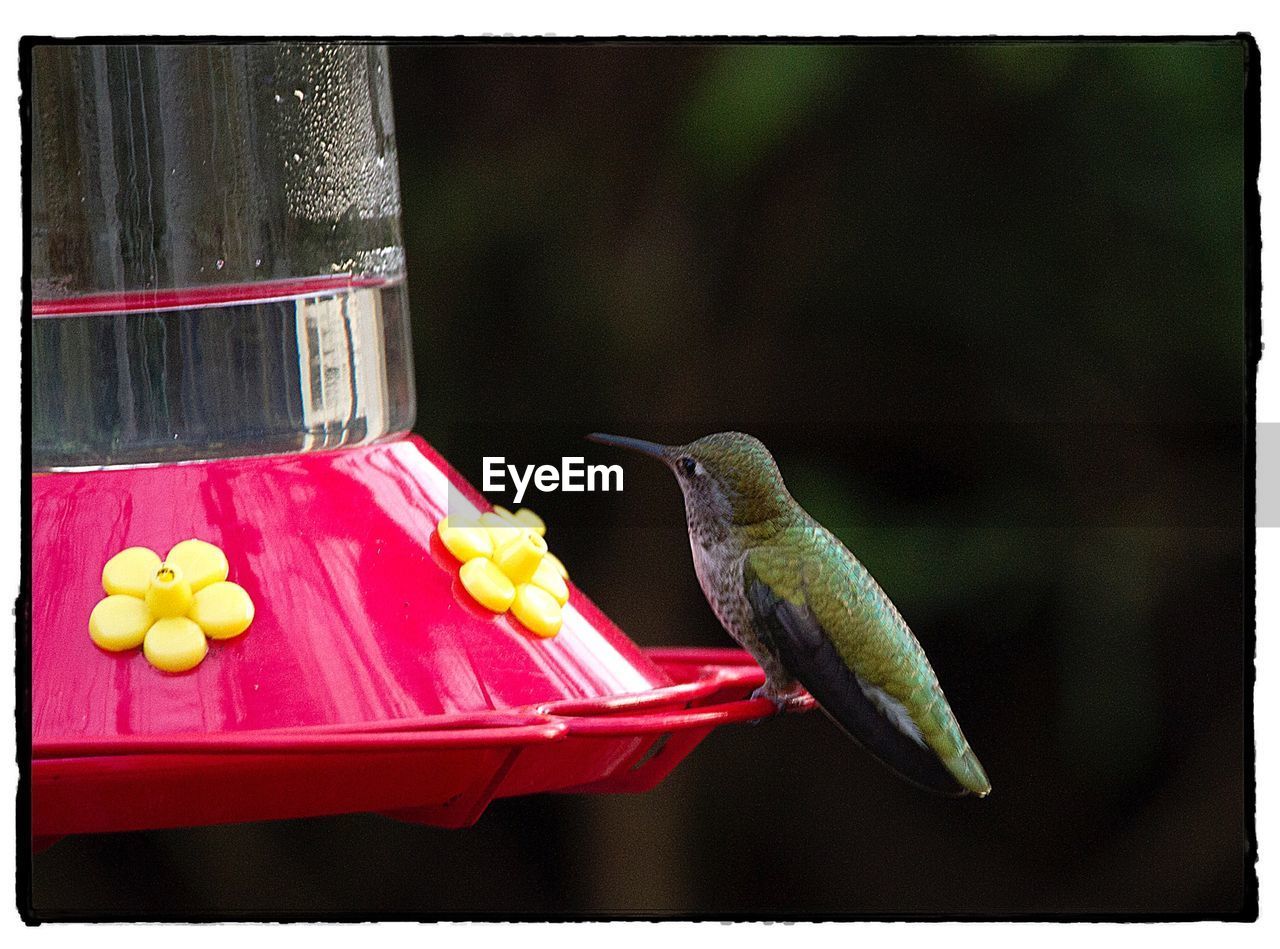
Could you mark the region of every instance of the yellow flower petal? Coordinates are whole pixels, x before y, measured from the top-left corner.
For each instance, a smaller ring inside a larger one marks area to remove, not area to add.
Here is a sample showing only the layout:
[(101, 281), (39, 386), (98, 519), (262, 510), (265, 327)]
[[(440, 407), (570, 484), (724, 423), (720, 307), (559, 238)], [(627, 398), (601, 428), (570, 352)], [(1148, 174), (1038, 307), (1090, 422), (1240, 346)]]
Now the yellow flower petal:
[(445, 518), (451, 527), (473, 527), (480, 526), (481, 513), (473, 508), (459, 504), (458, 509)]
[(122, 594), (140, 598), (144, 597), (152, 577), (161, 564), (160, 557), (153, 551), (145, 547), (131, 547), (123, 550), (107, 561), (102, 572), (102, 582), (105, 592), (110, 595)]
[(486, 608), (499, 613), (504, 612), (510, 607), (516, 591), (510, 579), (489, 559), (481, 557), (468, 561), (461, 569), (459, 575), (462, 585), (474, 599)]
[(555, 636), (562, 626), (562, 612), (561, 607), (550, 593), (532, 584), (522, 584), (517, 587), (511, 610), (524, 626), (540, 637), (547, 638)]
[(442, 542), (452, 555), (461, 561), (465, 562), (476, 557), (487, 557), (493, 553), (492, 540), (488, 531), (480, 526), (452, 526), (447, 517), (440, 521), (437, 530)]
[(549, 552), (544, 555), (544, 560), (551, 565), (562, 578), (567, 581), (569, 577), (567, 570), (561, 561), (554, 555)]
[(553, 565), (545, 557), (539, 564), (530, 581), (534, 585), (550, 593), (559, 605), (563, 606), (568, 601), (569, 593), (567, 584)]
[(508, 509), (499, 505), (494, 505), (492, 512), (502, 519), (514, 525), (519, 523), (515, 515)]
[(210, 637), (216, 639), (228, 639), (238, 635), (246, 630), (254, 618), (254, 605), (247, 592), (237, 584), (225, 581), (212, 584), (196, 593), (188, 616)]
[(150, 663), (157, 668), (167, 672), (182, 672), (193, 668), (201, 662), (207, 653), (208, 645), (204, 634), (196, 623), (184, 617), (171, 617), (157, 620), (146, 633), (143, 643), (144, 654)]
[(194, 538), (177, 543), (169, 552), (165, 559), (166, 563), (178, 566), (190, 584), (193, 592), (197, 592), (213, 583), (225, 581), (229, 573), (228, 561), (222, 550), (213, 544)]
[(99, 602), (92, 611), (89, 622), (91, 638), (101, 648), (111, 651), (122, 651), (135, 648), (141, 644), (153, 618), (144, 601), (136, 596), (117, 594), (108, 596)]
[(520, 508), (514, 513), (513, 518), (516, 523), (527, 528), (531, 529), (540, 536), (545, 536), (546, 530), (546, 526), (542, 519), (535, 513), (527, 508)]

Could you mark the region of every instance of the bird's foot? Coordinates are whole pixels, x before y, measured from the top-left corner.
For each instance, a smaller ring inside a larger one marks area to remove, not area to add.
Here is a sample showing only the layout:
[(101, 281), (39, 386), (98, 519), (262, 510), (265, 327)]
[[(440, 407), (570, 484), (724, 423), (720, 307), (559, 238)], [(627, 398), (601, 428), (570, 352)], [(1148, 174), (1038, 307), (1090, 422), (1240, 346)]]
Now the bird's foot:
[(781, 690), (767, 683), (754, 690), (750, 697), (751, 700), (766, 699), (774, 705), (774, 711), (770, 717), (775, 717), (784, 713), (794, 699), (794, 690)]

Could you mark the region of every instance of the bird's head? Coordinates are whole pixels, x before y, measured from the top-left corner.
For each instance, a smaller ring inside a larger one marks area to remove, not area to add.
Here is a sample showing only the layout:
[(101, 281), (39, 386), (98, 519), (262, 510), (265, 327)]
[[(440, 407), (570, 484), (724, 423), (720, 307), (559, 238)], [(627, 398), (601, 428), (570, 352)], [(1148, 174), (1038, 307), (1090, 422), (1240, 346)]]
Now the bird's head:
[(687, 444), (668, 446), (626, 437), (598, 434), (587, 435), (590, 441), (626, 448), (657, 459), (673, 471), (682, 489), (691, 523), (697, 518), (706, 518), (725, 525), (751, 525), (776, 517), (786, 509), (789, 498), (776, 463), (763, 443), (750, 435), (734, 432), (724, 432), (705, 436)]

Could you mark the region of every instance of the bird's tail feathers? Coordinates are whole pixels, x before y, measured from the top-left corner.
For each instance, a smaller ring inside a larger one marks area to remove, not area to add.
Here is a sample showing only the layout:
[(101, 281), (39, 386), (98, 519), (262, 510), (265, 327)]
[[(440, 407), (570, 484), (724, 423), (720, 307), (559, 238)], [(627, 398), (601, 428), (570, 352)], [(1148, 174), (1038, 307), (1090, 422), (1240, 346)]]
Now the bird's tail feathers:
[(991, 792), (991, 784), (976, 755), (966, 743), (960, 754), (949, 758), (945, 762), (948, 770), (962, 786), (979, 797), (986, 797)]

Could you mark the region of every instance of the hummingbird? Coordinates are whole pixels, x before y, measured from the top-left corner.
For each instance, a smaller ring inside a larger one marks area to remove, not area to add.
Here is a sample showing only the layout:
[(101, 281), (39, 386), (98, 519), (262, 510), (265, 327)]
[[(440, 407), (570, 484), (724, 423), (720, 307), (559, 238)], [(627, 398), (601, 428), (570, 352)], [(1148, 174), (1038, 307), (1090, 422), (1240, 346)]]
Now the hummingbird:
[(769, 699), (780, 712), (802, 685), (828, 716), (850, 736), (901, 777), (926, 790), (952, 796), (989, 794), (991, 783), (960, 728), (923, 649), (893, 603), (861, 563), (838, 538), (807, 514), (788, 492), (772, 455), (758, 438), (726, 431), (673, 447), (621, 436), (591, 434), (587, 440), (632, 450), (661, 461), (675, 474), (683, 493), (694, 567), (703, 593), (722, 626), (761, 665), (767, 680), (751, 697)]

